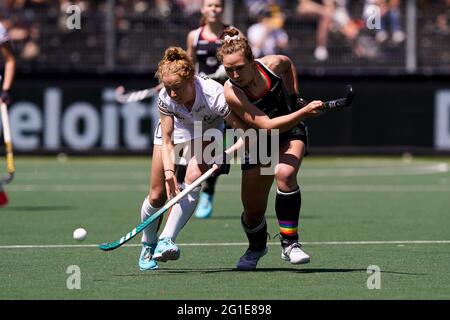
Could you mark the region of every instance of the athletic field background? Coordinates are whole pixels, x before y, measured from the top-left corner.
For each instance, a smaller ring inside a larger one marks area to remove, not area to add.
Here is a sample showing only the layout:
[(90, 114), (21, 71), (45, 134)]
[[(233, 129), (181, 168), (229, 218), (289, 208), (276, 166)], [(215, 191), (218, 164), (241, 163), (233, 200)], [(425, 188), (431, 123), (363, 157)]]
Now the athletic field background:
[[(219, 300), (234, 299), (450, 299), (450, 158), (374, 157), (306, 157), (298, 177), (302, 192), (302, 207), (300, 219), (300, 236), (305, 251), (311, 255), (311, 263), (299, 267), (280, 260), (280, 247), (278, 238), (269, 240), (269, 253), (261, 259), (257, 270), (252, 272), (235, 271), (235, 263), (245, 250), (247, 241), (240, 224), (240, 171), (237, 165), (232, 166), (232, 174), (218, 178), (213, 217), (208, 220), (199, 220), (193, 217), (177, 238), (181, 251), (181, 260), (159, 264), (160, 270), (140, 272), (137, 265), (140, 248), (140, 235), (121, 248), (105, 253), (96, 247), (99, 243), (117, 240), (138, 224), (141, 204), (148, 191), (150, 158), (128, 157), (101, 158), (50, 157), (32, 158), (18, 156), (15, 180), (5, 187), (10, 200), (8, 206), (0, 209), (0, 299), (215, 299)], [(272, 237), (278, 233), (274, 209), (275, 188), (272, 191), (267, 211), (268, 231)], [(80, 289), (69, 289), (72, 277), (70, 266), (78, 266), (80, 273)], [(89, 231), (84, 242), (73, 241), (72, 234), (79, 226)], [(379, 269), (379, 274), (368, 271), (368, 266)]]

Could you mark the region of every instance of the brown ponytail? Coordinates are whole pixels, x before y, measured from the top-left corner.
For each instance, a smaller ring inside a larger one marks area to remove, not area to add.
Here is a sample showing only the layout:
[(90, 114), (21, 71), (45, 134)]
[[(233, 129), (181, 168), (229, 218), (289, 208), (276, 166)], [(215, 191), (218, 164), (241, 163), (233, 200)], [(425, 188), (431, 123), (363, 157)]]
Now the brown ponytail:
[(221, 37), (222, 41), (222, 45), (217, 51), (217, 57), (220, 62), (223, 63), (223, 56), (231, 54), (238, 52), (242, 52), (245, 58), (249, 61), (254, 61), (254, 56), (252, 50), (247, 40), (239, 30), (234, 27), (227, 27), (223, 32)]

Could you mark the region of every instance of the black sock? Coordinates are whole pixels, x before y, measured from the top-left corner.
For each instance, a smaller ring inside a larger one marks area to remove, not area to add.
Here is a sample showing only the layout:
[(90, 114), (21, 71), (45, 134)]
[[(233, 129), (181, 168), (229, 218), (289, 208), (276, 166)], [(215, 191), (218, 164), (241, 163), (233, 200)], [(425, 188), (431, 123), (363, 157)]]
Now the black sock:
[(213, 195), (215, 191), (215, 187), (217, 180), (218, 176), (214, 177), (211, 176), (211, 177), (207, 179), (205, 183), (202, 191), (210, 195)]
[(241, 220), (242, 226), (247, 236), (249, 243), (249, 249), (255, 251), (260, 251), (266, 248), (267, 242), (267, 226), (265, 218), (264, 217), (262, 221), (258, 226), (251, 228), (245, 225), (243, 218), (243, 214), (242, 213)]
[(178, 183), (182, 183), (184, 182), (187, 166), (185, 165), (177, 165), (176, 168), (176, 178)]
[(298, 224), (300, 212), (301, 204), (301, 192), (298, 186), (295, 190), (288, 192), (283, 192), (277, 189), (275, 208), (280, 230), (280, 238), (289, 241), (298, 240)]

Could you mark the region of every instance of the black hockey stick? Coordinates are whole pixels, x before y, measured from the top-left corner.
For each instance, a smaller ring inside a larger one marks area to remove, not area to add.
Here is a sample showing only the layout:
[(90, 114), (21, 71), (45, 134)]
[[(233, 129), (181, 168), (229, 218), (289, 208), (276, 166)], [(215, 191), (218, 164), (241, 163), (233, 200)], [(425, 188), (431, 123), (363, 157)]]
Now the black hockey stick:
[(354, 97), (354, 93), (353, 89), (351, 85), (347, 85), (346, 88), (346, 97), (328, 101), (324, 102), (323, 107), (325, 110), (337, 108), (342, 108), (350, 106), (352, 102)]

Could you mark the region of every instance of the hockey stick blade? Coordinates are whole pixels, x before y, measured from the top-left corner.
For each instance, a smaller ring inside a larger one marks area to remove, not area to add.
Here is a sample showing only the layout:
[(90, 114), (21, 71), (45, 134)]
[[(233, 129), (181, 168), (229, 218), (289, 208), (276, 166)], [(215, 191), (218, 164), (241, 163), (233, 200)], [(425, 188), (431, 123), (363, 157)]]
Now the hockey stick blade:
[(346, 89), (347, 93), (345, 98), (342, 98), (324, 102), (324, 109), (342, 108), (350, 106), (352, 104), (354, 96), (354, 92), (352, 86), (347, 84)]
[(5, 177), (1, 178), (0, 183), (1, 187), (2, 186), (9, 183), (13, 180), (14, 176), (14, 173), (8, 173)]
[(140, 224), (118, 240), (113, 242), (100, 244), (99, 248), (104, 251), (108, 251), (116, 249), (133, 238), (149, 225), (157, 219), (180, 200), (195, 188), (210, 177), (214, 173), (215, 169), (211, 168), (189, 186), (168, 202), (160, 209), (155, 213)]

